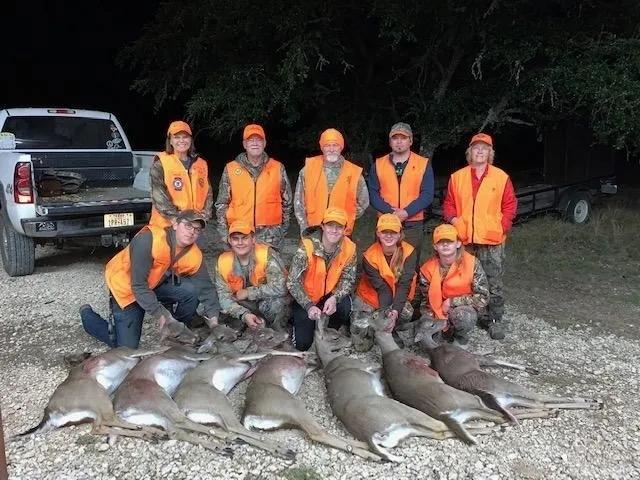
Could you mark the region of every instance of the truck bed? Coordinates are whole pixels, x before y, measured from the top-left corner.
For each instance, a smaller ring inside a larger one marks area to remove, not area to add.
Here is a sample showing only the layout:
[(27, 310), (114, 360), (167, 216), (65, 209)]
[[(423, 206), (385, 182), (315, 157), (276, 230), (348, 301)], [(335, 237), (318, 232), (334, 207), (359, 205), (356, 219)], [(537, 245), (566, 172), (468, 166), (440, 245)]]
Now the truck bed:
[(39, 215), (50, 216), (74, 214), (98, 213), (108, 206), (110, 211), (127, 211), (143, 209), (150, 209), (151, 201), (149, 192), (130, 187), (94, 187), (86, 189), (81, 189), (78, 193), (55, 196), (38, 197), (36, 211)]

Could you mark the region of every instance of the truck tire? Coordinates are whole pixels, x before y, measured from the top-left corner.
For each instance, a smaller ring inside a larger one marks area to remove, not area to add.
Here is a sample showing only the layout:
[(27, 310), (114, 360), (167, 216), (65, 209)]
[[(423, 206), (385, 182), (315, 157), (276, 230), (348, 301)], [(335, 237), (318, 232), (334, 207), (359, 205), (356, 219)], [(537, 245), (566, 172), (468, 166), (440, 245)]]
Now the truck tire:
[(35, 264), (35, 245), (33, 239), (19, 233), (14, 229), (6, 215), (4, 209), (0, 216), (0, 247), (3, 265), (6, 272), (10, 277), (29, 275), (34, 272)]
[(576, 224), (584, 224), (588, 222), (591, 216), (592, 206), (590, 197), (587, 192), (577, 191), (572, 194), (565, 211), (565, 219), (570, 222)]

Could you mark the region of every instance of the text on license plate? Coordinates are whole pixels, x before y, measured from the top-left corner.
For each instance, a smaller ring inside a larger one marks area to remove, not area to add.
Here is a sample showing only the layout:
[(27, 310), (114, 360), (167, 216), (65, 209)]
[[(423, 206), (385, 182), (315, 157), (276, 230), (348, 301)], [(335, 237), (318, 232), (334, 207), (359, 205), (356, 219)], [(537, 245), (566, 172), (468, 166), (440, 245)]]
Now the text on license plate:
[(110, 228), (128, 226), (134, 226), (134, 213), (115, 213), (113, 214), (104, 214), (104, 228)]

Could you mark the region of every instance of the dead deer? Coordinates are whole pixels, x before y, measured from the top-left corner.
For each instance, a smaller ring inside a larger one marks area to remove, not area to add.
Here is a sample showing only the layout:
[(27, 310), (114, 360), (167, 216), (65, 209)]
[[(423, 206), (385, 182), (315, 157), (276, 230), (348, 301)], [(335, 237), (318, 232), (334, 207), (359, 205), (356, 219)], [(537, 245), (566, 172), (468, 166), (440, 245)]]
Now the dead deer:
[(204, 340), (197, 350), (197, 353), (211, 353), (215, 346), (221, 343), (231, 343), (238, 339), (238, 333), (233, 329), (225, 325), (218, 324), (211, 327), (209, 336)]
[[(171, 397), (189, 369), (194, 368), (199, 361), (210, 358), (210, 355), (197, 354), (184, 349), (172, 348), (166, 352), (147, 358), (134, 367), (114, 394), (113, 403), (115, 412), (121, 419), (140, 426), (142, 431), (157, 434), (159, 428), (164, 430), (170, 438), (189, 442), (219, 453), (231, 455), (232, 451), (219, 439), (226, 440), (228, 435), (205, 427), (192, 421), (185, 417)], [(209, 435), (209, 440), (204, 440), (187, 431), (203, 433)], [(104, 428), (100, 433), (115, 435), (120, 433), (109, 428)]]
[(110, 396), (120, 385), (130, 371), (144, 357), (167, 350), (168, 346), (157, 349), (141, 349), (137, 350), (126, 347), (119, 347), (98, 355), (90, 357), (71, 369), (67, 377), (55, 390), (49, 400), (40, 423), (34, 427), (13, 437), (15, 439), (30, 434), (47, 432), (56, 428), (79, 423), (94, 422), (94, 433), (103, 425), (109, 425), (116, 427), (138, 429), (135, 425), (121, 421), (115, 416)]
[[(358, 439), (368, 443), (375, 453), (390, 461), (400, 461), (401, 458), (390, 453), (389, 449), (394, 448), (404, 439), (411, 436), (419, 436), (442, 440), (455, 435), (446, 424), (418, 410), (386, 396), (379, 373), (379, 367), (360, 360), (331, 352), (317, 329), (314, 341), (316, 350), (324, 369), (329, 402), (334, 413), (346, 427), (348, 431)], [(485, 433), (485, 428), (475, 431)]]
[(357, 455), (363, 458), (379, 461), (380, 457), (369, 450), (367, 444), (334, 436), (325, 431), (309, 413), (306, 409), (302, 401), (293, 396), (298, 392), (309, 369), (305, 358), (290, 356), (272, 356), (261, 363), (252, 377), (246, 392), (245, 404), (243, 416), (243, 423), (245, 427), (251, 429), (271, 430), (290, 426), (303, 430), (311, 440)]
[[(296, 454), (293, 450), (265, 440), (259, 435), (245, 428), (237, 418), (226, 395), (241, 381), (251, 376), (257, 367), (249, 362), (266, 357), (268, 352), (240, 355), (219, 355), (203, 362), (187, 373), (174, 395), (174, 400), (185, 416), (191, 420), (200, 424), (217, 425), (225, 430), (233, 433), (248, 444), (267, 451), (287, 459), (294, 459)], [(302, 356), (301, 352), (274, 352), (273, 355), (289, 355)]]
[(568, 398), (537, 394), (512, 382), (481, 370), (481, 366), (500, 366), (517, 369), (536, 374), (539, 372), (534, 369), (477, 355), (451, 344), (436, 345), (432, 338), (435, 326), (429, 322), (425, 322), (418, 330), (416, 336), (416, 342), (420, 342), (430, 357), (432, 365), (446, 383), (453, 387), (479, 396), (487, 406), (502, 413), (513, 421), (517, 421), (517, 417), (508, 408), (512, 406), (541, 410), (548, 409), (602, 409), (602, 401), (579, 398)]

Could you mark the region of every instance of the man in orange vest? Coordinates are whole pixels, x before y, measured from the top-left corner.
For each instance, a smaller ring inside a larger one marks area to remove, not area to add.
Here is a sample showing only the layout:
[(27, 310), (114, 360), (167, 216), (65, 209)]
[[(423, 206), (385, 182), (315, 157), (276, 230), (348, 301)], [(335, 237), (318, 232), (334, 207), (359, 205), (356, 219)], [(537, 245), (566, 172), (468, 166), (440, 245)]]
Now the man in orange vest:
[(335, 207), (343, 209), (347, 213), (346, 235), (352, 235), (355, 220), (361, 216), (369, 205), (369, 196), (365, 180), (362, 176), (362, 168), (345, 159), (342, 154), (345, 145), (343, 136), (338, 130), (330, 128), (322, 132), (319, 143), (323, 154), (305, 159), (305, 166), (300, 170), (294, 196), (294, 212), (302, 233), (307, 227), (317, 226), (321, 224), (325, 210), (329, 207)]
[(505, 241), (510, 230), (517, 211), (517, 200), (511, 180), (503, 170), (493, 165), (495, 154), (492, 137), (484, 133), (480, 133), (473, 136), (466, 152), (467, 166), (453, 173), (450, 178), (443, 206), (444, 219), (456, 227), (459, 237), (469, 252), (479, 259), (487, 276), (490, 290), (490, 298), (486, 314), (479, 319), (479, 325), (487, 329), (491, 338), (499, 340), (506, 337), (502, 323), (504, 312), (503, 279), (505, 250)]
[(85, 331), (111, 347), (126, 346), (137, 349), (140, 339), (143, 319), (146, 313), (156, 320), (159, 328), (180, 335), (189, 331), (185, 325), (192, 321), (199, 303), (203, 303), (204, 317), (209, 327), (216, 326), (220, 309), (216, 291), (212, 283), (201, 253), (195, 242), (205, 226), (204, 215), (193, 210), (184, 210), (178, 214), (171, 226), (165, 228), (149, 225), (143, 228), (132, 240), (129, 246), (114, 256), (107, 264), (105, 270), (105, 280), (110, 293), (110, 314), (108, 322), (87, 305), (80, 306), (80, 315)]
[(425, 209), (432, 204), (434, 193), (434, 177), (431, 163), (428, 158), (423, 157), (409, 150), (414, 140), (411, 127), (408, 123), (399, 122), (393, 125), (389, 133), (389, 143), (392, 150), (389, 154), (379, 158), (371, 165), (369, 179), (369, 193), (371, 205), (381, 214), (388, 213), (393, 213), (398, 216), (403, 223), (404, 239), (416, 249), (418, 263), (424, 235)]
[(220, 254), (216, 263), (215, 283), (223, 315), (242, 321), (252, 330), (265, 325), (279, 331), (287, 330), (290, 317), (290, 299), (286, 287), (286, 269), (277, 251), (266, 244), (257, 243), (253, 226), (246, 221), (236, 220), (229, 227), (228, 239), (231, 250)]
[(325, 210), (320, 226), (307, 228), (303, 233), (301, 243), (293, 257), (287, 282), (287, 286), (293, 298), (293, 343), (298, 350), (304, 351), (309, 349), (313, 341), (315, 326), (323, 314), (329, 316), (329, 326), (333, 328), (348, 327), (351, 308), (350, 296), (356, 284), (356, 246), (345, 234), (348, 221), (347, 213), (342, 208), (330, 207)]
[(149, 178), (151, 189), (152, 207), (150, 225), (154, 225), (162, 228), (170, 226), (181, 211), (191, 209), (201, 212), (207, 221), (212, 217), (213, 197), (211, 186), (208, 177), (208, 169), (207, 162), (196, 154), (190, 126), (184, 121), (173, 121), (167, 131), (165, 151), (157, 154), (149, 172)]
[(279, 248), (288, 231), (292, 206), (292, 189), (284, 166), (265, 152), (266, 138), (264, 130), (260, 125), (250, 124), (245, 127), (243, 133), (243, 144), (245, 151), (228, 163), (223, 171), (218, 190), (218, 196), (215, 204), (219, 234), (227, 241), (228, 226), (239, 219), (254, 226), (256, 241)]
[(475, 327), (479, 312), (483, 311), (489, 302), (489, 287), (485, 273), (480, 262), (472, 255), (464, 250), (463, 244), (458, 237), (456, 228), (448, 224), (441, 224), (434, 230), (433, 239), (434, 255), (420, 267), (420, 287), (423, 293), (423, 302), (421, 306), (421, 312), (445, 323), (442, 331), (436, 335), (435, 341), (450, 341), (462, 346), (468, 344), (468, 334)]

